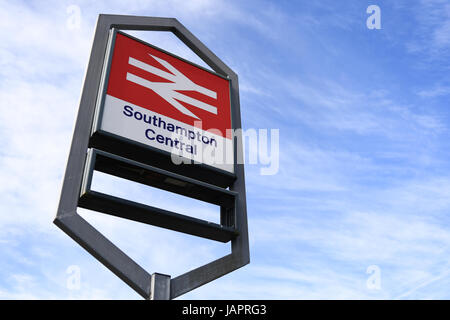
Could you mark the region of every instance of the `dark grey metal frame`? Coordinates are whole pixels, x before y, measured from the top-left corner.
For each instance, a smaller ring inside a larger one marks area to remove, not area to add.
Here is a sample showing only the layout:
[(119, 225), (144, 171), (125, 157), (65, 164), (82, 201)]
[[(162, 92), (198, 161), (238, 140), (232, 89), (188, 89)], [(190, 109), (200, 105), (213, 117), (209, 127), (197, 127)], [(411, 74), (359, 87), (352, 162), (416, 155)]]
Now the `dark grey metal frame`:
[[(247, 220), (244, 170), (242, 158), (236, 158), (235, 179), (228, 189), (236, 194), (235, 211), (235, 227), (237, 234), (231, 241), (231, 253), (219, 259), (172, 279), (167, 275), (156, 273), (150, 274), (141, 267), (87, 222), (77, 213), (83, 181), (95, 109), (101, 85), (109, 34), (111, 29), (130, 30), (171, 31), (217, 73), (228, 78), (231, 85), (231, 95), (232, 121), (234, 129), (241, 129), (238, 81), (238, 76), (179, 22), (173, 18), (166, 18), (114, 15), (99, 15), (89, 62), (84, 83), (72, 142), (64, 178), (58, 210), (54, 223), (85, 249), (143, 297), (147, 299), (172, 299), (250, 263)], [(242, 157), (242, 137), (238, 135), (234, 144), (236, 157)]]
[[(89, 149), (85, 169), (78, 206), (80, 207), (136, 221), (161, 227), (225, 243), (240, 235), (235, 226), (237, 193), (220, 187), (131, 160), (96, 149)], [(91, 186), (94, 170), (143, 184), (175, 193), (220, 206), (220, 224), (218, 224), (150, 206), (92, 190)]]

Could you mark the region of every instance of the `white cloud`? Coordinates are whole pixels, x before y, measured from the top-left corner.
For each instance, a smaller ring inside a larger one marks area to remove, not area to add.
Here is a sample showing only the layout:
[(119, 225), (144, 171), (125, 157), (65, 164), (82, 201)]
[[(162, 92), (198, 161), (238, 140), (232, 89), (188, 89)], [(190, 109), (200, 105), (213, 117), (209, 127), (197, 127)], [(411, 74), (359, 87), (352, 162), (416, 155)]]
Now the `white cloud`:
[(418, 95), (423, 98), (431, 98), (445, 96), (450, 94), (450, 87), (438, 85), (438, 86), (435, 87), (427, 90), (422, 90), (418, 92)]
[[(420, 60), (430, 61), (445, 60), (449, 53), (450, 37), (449, 33), (450, 27), (449, 21), (450, 17), (450, 6), (446, 0), (423, 0), (410, 6), (411, 12), (411, 18), (415, 21), (412, 32), (416, 35), (406, 42), (409, 52), (414, 53), (424, 54), (425, 58)], [(419, 65), (424, 62), (418, 61)]]

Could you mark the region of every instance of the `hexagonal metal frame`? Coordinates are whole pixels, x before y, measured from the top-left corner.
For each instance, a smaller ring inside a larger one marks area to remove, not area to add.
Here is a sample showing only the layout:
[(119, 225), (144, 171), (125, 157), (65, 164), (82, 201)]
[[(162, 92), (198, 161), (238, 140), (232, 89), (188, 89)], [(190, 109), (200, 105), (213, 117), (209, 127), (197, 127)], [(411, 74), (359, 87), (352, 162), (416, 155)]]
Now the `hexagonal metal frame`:
[(238, 76), (175, 18), (167, 18), (100, 14), (98, 20), (88, 66), (83, 86), (77, 118), (64, 178), (58, 210), (54, 223), (92, 255), (143, 297), (147, 299), (172, 299), (250, 263), (247, 220), (244, 169), (242, 154), (242, 137), (238, 135), (236, 143), (237, 153), (235, 170), (236, 180), (229, 189), (239, 194), (236, 206), (236, 226), (240, 234), (231, 241), (231, 253), (196, 269), (190, 271), (172, 279), (159, 273), (150, 274), (135, 262), (78, 214), (77, 210), (85, 163), (98, 93), (102, 80), (102, 74), (110, 29), (115, 28), (122, 30), (168, 31), (175, 35), (216, 72), (230, 79), (231, 89), (231, 101), (233, 129), (241, 129)]

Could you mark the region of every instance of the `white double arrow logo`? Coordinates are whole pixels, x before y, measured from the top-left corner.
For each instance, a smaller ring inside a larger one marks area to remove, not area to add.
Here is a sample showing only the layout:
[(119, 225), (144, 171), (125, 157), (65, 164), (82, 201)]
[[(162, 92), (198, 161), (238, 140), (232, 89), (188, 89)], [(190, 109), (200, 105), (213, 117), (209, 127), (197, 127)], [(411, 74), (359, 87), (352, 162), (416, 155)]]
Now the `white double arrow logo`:
[(129, 64), (170, 81), (170, 83), (162, 82), (152, 82), (131, 73), (127, 72), (126, 79), (137, 84), (152, 90), (185, 115), (198, 119), (200, 119), (188, 109), (177, 101), (182, 101), (201, 109), (217, 115), (217, 109), (216, 107), (185, 95), (176, 90), (196, 91), (212, 98), (217, 99), (217, 93), (213, 91), (196, 84), (165, 60), (149, 54), (152, 57), (172, 73), (166, 72), (134, 58), (130, 57), (128, 62)]

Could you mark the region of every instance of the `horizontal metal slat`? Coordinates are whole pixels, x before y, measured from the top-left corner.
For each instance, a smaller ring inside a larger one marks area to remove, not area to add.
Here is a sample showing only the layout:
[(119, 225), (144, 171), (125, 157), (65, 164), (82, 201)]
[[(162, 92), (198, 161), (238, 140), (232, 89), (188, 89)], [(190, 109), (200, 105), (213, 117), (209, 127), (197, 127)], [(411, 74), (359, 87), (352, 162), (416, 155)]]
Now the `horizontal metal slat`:
[(92, 210), (135, 221), (144, 223), (205, 238), (222, 242), (228, 242), (239, 234), (237, 230), (217, 224), (154, 207), (93, 191), (89, 191), (82, 196), (79, 201), (79, 206), (83, 208)]
[[(147, 165), (118, 156), (94, 149), (90, 149), (86, 160), (85, 171), (78, 206), (83, 208), (100, 212), (123, 218), (193, 235), (222, 242), (227, 242), (239, 235), (235, 224), (235, 207), (238, 193), (223, 188)], [(181, 214), (91, 190), (91, 184), (94, 170), (99, 171), (147, 185), (218, 205), (220, 206), (221, 224), (218, 224)]]

